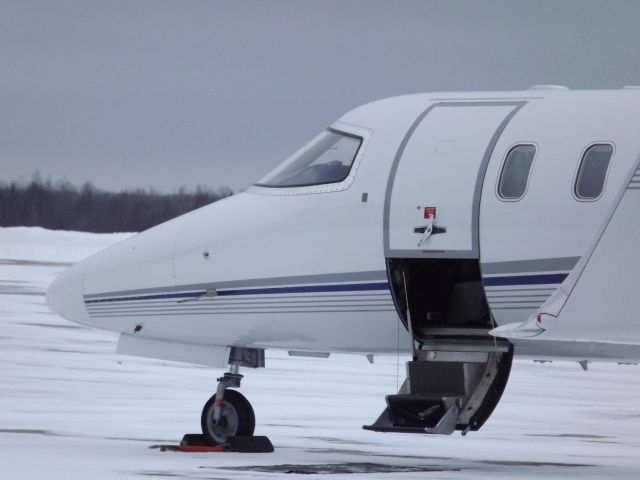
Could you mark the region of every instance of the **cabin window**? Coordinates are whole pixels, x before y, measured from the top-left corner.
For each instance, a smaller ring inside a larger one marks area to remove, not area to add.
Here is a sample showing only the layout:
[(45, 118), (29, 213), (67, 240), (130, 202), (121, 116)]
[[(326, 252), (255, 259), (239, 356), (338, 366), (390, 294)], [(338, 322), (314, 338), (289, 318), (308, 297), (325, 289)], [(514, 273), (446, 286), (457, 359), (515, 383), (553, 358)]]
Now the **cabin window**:
[(297, 187), (337, 183), (341, 182), (347, 178), (362, 142), (362, 138), (331, 129), (321, 133), (272, 172), (255, 185), (266, 187)]
[(610, 144), (596, 144), (589, 147), (585, 152), (582, 158), (578, 171), (574, 188), (574, 192), (577, 198), (583, 200), (594, 200), (600, 197), (604, 189), (605, 181), (608, 168), (613, 152), (613, 146)]
[(498, 194), (502, 199), (509, 200), (518, 200), (524, 196), (527, 186), (531, 168), (536, 152), (536, 146), (532, 144), (517, 145), (510, 149), (505, 159), (499, 181), (498, 186)]

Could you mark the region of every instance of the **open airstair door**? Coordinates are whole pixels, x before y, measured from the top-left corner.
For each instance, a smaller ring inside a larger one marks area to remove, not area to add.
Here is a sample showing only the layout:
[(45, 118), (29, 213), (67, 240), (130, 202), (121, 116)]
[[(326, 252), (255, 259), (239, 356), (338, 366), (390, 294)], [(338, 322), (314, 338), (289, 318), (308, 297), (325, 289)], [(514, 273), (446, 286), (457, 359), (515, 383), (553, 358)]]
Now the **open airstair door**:
[(508, 341), (497, 341), (488, 333), (493, 323), (482, 282), (479, 260), (479, 208), (485, 172), (494, 147), (506, 125), (524, 103), (517, 102), (446, 103), (433, 104), (420, 116), (406, 135), (395, 159), (388, 185), (385, 203), (384, 240), (388, 273), (394, 299), (400, 317), (412, 336), (413, 361), (407, 363), (407, 378), (398, 394), (386, 396), (387, 407), (375, 423), (365, 429), (451, 435), (456, 429), (465, 432), (479, 429), (498, 403), (510, 372), (513, 350)]
[[(479, 258), (478, 231), (478, 220), (482, 185), (486, 168), (496, 142), (509, 121), (522, 104), (515, 102), (511, 103), (497, 102), (493, 103), (439, 103), (433, 105), (418, 118), (403, 140), (395, 159), (387, 188), (385, 211), (385, 252), (387, 258)], [(430, 233), (423, 228), (433, 226)]]
[(523, 104), (516, 102), (491, 102), (459, 103), (435, 103), (418, 117), (402, 142), (394, 161), (385, 200), (384, 237), (389, 276), (398, 310), (406, 325), (407, 307), (413, 320), (411, 329), (417, 341), (430, 336), (455, 332), (467, 336), (477, 332), (486, 335), (492, 324), (480, 273), (479, 222), (480, 202), (485, 173), (495, 145), (507, 124)]

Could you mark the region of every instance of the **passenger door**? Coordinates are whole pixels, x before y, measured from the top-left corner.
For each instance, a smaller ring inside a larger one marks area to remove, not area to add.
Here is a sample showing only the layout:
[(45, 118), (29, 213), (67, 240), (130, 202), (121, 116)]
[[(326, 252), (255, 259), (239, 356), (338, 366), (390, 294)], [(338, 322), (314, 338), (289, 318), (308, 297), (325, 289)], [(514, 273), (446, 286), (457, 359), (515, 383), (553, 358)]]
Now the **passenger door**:
[(394, 162), (386, 195), (384, 224), (385, 256), (390, 258), (479, 258), (478, 226), (480, 198), (485, 171), (494, 146), (509, 120), (523, 104), (519, 102), (487, 102), (465, 103), (444, 102), (434, 104), (419, 117), (405, 137)]

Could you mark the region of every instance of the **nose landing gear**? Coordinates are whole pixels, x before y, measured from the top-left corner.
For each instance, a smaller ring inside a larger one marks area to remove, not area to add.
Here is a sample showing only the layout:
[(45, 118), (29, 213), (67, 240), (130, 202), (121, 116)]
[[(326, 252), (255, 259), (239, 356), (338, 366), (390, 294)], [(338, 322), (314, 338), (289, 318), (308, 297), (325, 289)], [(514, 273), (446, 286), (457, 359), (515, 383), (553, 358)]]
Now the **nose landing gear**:
[(210, 445), (221, 445), (226, 444), (234, 437), (252, 437), (255, 429), (255, 414), (249, 401), (239, 392), (229, 388), (239, 388), (243, 376), (239, 372), (240, 366), (255, 368), (264, 367), (264, 349), (232, 347), (229, 356), (230, 371), (217, 379), (218, 383), (216, 393), (206, 402), (201, 415), (201, 428), (206, 441)]
[[(255, 415), (251, 404), (242, 394), (235, 390), (228, 390), (228, 388), (239, 388), (242, 375), (232, 372), (228, 372), (218, 379), (217, 393), (211, 397), (204, 406), (201, 417), (201, 423), (202, 431), (208, 443), (214, 445), (225, 444), (228, 438), (234, 436), (252, 436), (255, 428)], [(237, 371), (237, 365), (234, 366)]]

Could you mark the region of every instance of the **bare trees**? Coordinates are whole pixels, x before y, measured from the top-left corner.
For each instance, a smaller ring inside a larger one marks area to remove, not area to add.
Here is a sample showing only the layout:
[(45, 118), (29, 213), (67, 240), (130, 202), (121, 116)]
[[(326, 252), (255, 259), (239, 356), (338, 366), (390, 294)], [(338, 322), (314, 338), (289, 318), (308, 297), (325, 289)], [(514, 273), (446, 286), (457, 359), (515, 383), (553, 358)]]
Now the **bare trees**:
[(49, 229), (86, 231), (100, 233), (141, 231), (187, 212), (231, 195), (232, 191), (227, 186), (212, 190), (207, 187), (200, 186), (194, 191), (187, 191), (184, 187), (172, 194), (161, 194), (152, 190), (128, 190), (116, 193), (100, 190), (87, 181), (80, 189), (66, 181), (62, 181), (54, 183), (50, 180), (42, 181), (37, 173), (28, 184), (14, 182), (7, 184), (0, 183), (0, 226), (41, 226)]

